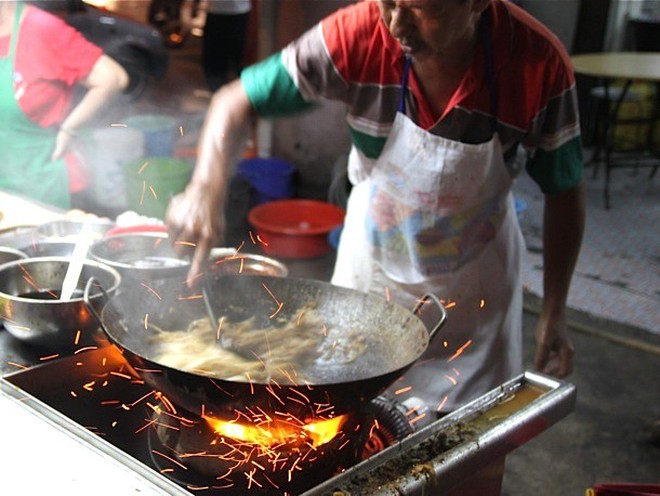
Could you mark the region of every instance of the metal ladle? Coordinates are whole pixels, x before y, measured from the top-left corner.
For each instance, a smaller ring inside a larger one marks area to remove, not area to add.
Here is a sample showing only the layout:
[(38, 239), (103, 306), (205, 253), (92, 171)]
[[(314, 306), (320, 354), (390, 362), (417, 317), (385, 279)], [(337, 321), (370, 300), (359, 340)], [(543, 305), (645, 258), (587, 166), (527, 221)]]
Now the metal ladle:
[(91, 237), (87, 236), (88, 224), (84, 224), (80, 232), (73, 251), (70, 262), (67, 269), (62, 286), (60, 296), (60, 301), (69, 301), (72, 297), (77, 287), (91, 241)]
[[(202, 291), (203, 298), (207, 314), (213, 329), (217, 329), (220, 324), (213, 307), (210, 295), (212, 291), (210, 287), (208, 277), (204, 276), (203, 278)], [(227, 338), (225, 334), (221, 333), (219, 337), (219, 342), (222, 348), (229, 350), (247, 360), (255, 360), (255, 355), (237, 349), (232, 346), (231, 340)]]

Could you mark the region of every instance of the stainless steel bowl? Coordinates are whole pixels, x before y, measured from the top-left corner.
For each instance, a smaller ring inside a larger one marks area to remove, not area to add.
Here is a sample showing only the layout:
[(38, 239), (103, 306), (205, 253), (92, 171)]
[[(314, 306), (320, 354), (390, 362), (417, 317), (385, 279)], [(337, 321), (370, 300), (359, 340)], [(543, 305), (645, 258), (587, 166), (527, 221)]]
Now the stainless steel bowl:
[[(96, 322), (85, 305), (82, 296), (85, 284), (93, 276), (108, 294), (112, 294), (120, 284), (121, 276), (116, 270), (106, 265), (90, 260), (85, 261), (73, 298), (68, 301), (59, 300), (59, 294), (71, 259), (64, 257), (41, 257), (15, 261), (0, 266), (0, 317), (7, 331), (16, 338), (30, 344), (51, 349), (71, 348), (78, 344), (87, 343), (101, 336)], [(98, 305), (103, 295), (99, 288), (92, 288), (90, 300)]]
[(177, 277), (186, 278), (190, 265), (190, 260), (179, 258), (172, 248), (167, 233), (150, 232), (114, 235), (107, 237), (93, 243), (89, 250), (89, 257), (110, 266), (119, 271), (125, 281), (143, 281), (153, 279)]
[(239, 252), (232, 248), (213, 248), (210, 253), (210, 259), (212, 263), (213, 270), (226, 275), (257, 275), (281, 277), (287, 277), (289, 272), (287, 266), (272, 258), (259, 255)]
[(14, 249), (9, 247), (0, 247), (0, 265), (18, 260), (23, 259), (29, 256), (21, 250)]
[(68, 257), (72, 255), (76, 245), (74, 242), (60, 241), (38, 241), (22, 247), (19, 249), (30, 258), (34, 258), (56, 256), (63, 256)]
[(97, 240), (103, 237), (109, 230), (115, 226), (113, 221), (101, 219), (93, 219), (86, 221), (62, 220), (49, 222), (36, 227), (36, 234), (41, 240), (67, 242), (75, 242), (84, 231), (86, 237), (93, 240)]

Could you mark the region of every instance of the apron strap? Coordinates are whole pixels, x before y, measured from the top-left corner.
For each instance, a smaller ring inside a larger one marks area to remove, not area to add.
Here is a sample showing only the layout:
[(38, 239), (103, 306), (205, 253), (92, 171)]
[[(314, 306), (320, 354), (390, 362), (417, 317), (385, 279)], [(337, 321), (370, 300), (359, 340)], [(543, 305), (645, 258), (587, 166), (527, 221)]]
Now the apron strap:
[(409, 75), (412, 61), (412, 57), (406, 55), (405, 59), (404, 68), (401, 85), (402, 87), (400, 100), (398, 110), (398, 112), (405, 114), (406, 110), (405, 101), (406, 92), (408, 84)]

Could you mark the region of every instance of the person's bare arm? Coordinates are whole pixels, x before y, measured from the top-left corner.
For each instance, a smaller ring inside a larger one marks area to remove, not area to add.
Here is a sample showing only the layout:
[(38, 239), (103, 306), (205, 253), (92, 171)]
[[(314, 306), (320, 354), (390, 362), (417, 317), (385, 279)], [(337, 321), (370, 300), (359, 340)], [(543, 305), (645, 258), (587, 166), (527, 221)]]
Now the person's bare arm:
[(211, 248), (223, 239), (225, 229), (224, 208), (229, 179), (235, 164), (240, 160), (248, 137), (253, 114), (253, 108), (239, 79), (221, 88), (214, 95), (207, 113), (198, 143), (196, 163), (192, 178), (184, 192), (172, 199), (166, 217), (170, 239), (179, 254), (185, 254), (186, 247), (194, 246), (194, 253), (191, 268), (188, 277), (189, 286), (203, 271)]
[(107, 55), (102, 55), (97, 61), (89, 74), (80, 83), (87, 88), (86, 93), (61, 124), (56, 140), (56, 144), (51, 159), (56, 160), (62, 157), (72, 139), (84, 124), (88, 122), (101, 110), (103, 106), (108, 104), (115, 95), (127, 88), (129, 81), (129, 76), (121, 65)]
[(544, 248), (544, 276), (543, 287), (544, 293), (541, 313), (536, 329), (537, 346), (534, 365), (537, 370), (559, 377), (564, 377), (572, 373), (574, 349), (572, 341), (569, 335), (566, 320), (566, 303), (571, 280), (581, 245), (585, 221), (584, 187), (582, 183), (573, 189), (554, 195), (545, 195), (543, 242)]

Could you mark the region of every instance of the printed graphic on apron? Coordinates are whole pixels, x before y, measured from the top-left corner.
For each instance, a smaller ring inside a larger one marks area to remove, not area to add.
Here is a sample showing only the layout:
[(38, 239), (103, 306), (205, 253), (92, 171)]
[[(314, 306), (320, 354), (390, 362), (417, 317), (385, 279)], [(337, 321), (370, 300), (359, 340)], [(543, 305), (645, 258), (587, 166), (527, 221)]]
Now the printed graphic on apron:
[(446, 275), (459, 269), (479, 255), (486, 246), (494, 240), (506, 214), (506, 195), (512, 182), (505, 167), (501, 166), (501, 154), (496, 132), (490, 142), (474, 145), (457, 143), (423, 132), (402, 113), (398, 113), (387, 144), (371, 172), (369, 197), (365, 225), (367, 239), (379, 261), (388, 263), (382, 267), (387, 271), (392, 270), (390, 265), (409, 266), (411, 271), (424, 278)]
[(442, 215), (448, 204), (463, 203), (461, 195), (453, 195), (449, 198), (434, 196), (429, 192), (408, 190), (408, 195), (403, 196), (417, 195), (418, 200), (414, 205), (401, 201), (402, 196), (394, 196), (387, 192), (375, 178), (372, 182), (370, 205), (366, 222), (368, 240), (377, 251), (386, 251), (393, 255), (409, 259), (419, 273), (426, 276), (442, 275), (458, 269), (479, 255), (486, 245), (493, 241), (506, 213), (502, 196), (498, 194), (458, 212), (448, 215)]

